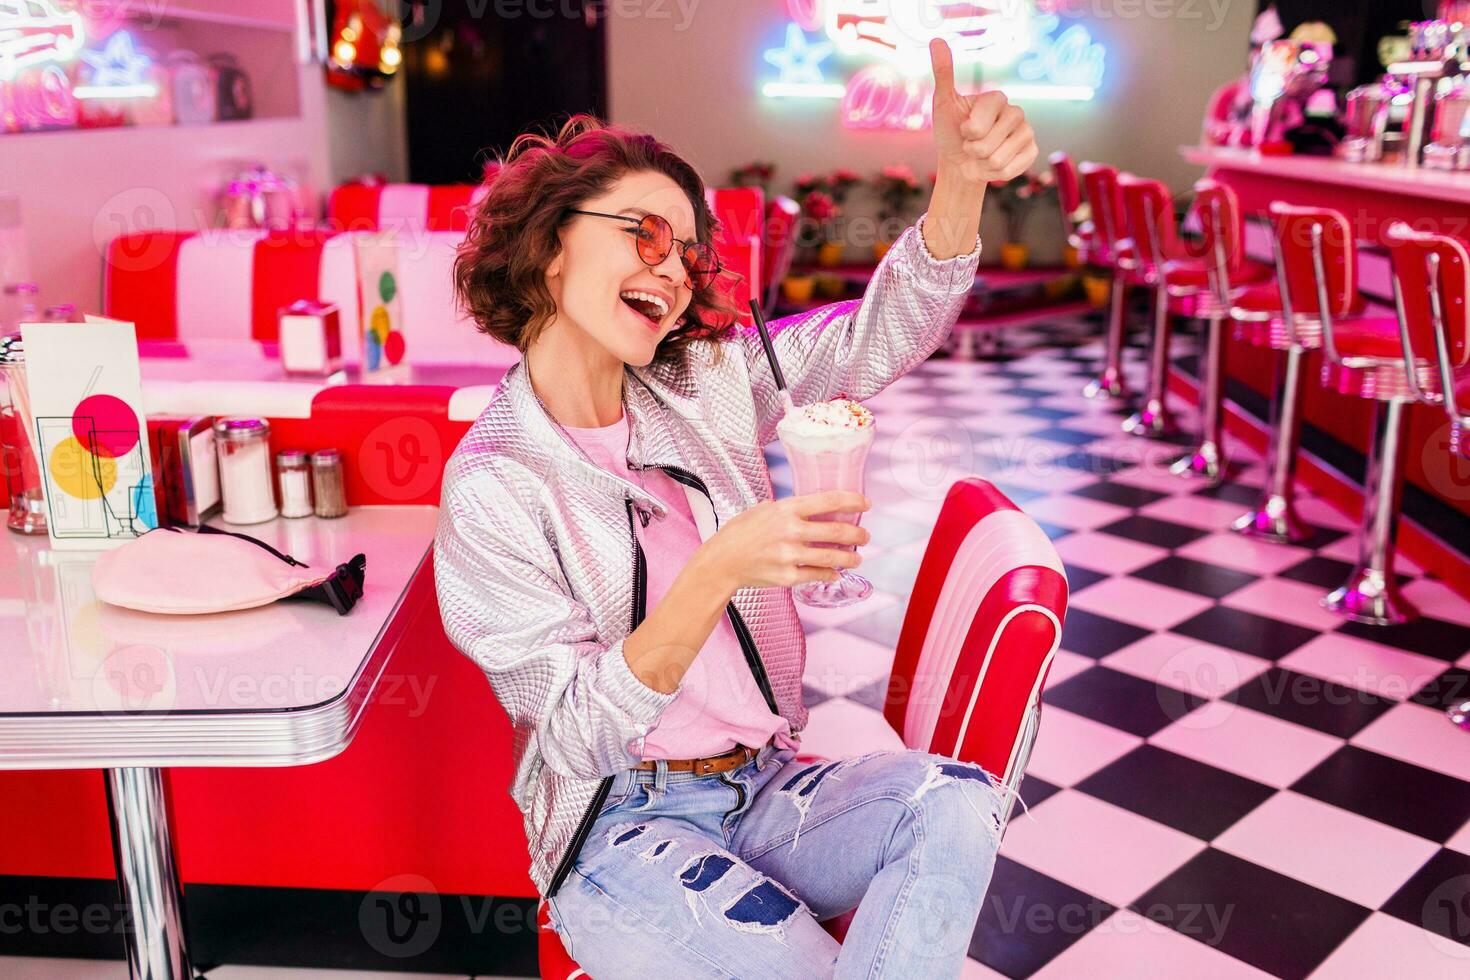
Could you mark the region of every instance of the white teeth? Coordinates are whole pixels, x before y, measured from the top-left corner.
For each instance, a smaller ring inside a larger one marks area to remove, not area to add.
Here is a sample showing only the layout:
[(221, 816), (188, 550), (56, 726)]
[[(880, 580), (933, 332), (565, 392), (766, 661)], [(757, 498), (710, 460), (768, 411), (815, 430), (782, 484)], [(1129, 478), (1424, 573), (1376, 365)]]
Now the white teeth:
[(621, 297), (650, 302), (658, 308), (660, 318), (666, 315), (669, 308), (667, 302), (661, 297), (655, 294), (639, 291), (626, 291), (620, 294)]

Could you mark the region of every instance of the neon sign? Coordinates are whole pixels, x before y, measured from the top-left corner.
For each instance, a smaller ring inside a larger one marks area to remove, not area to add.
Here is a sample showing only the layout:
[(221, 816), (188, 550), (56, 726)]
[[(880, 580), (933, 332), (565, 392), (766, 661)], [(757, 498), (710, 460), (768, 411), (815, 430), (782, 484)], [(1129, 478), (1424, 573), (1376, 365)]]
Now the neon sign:
[(52, 0), (0, 0), (0, 82), (14, 79), (22, 68), (51, 63), (62, 63), (75, 59), (84, 42), (84, 30), (81, 15), (76, 10), (64, 11), (56, 7)]
[[(932, 126), (932, 80), (929, 76), (928, 39), (938, 36), (949, 42), (958, 65), (973, 64), (1008, 76), (997, 87), (1017, 100), (1091, 101), (1105, 74), (1106, 51), (1083, 25), (1074, 24), (1063, 29), (1059, 15), (1038, 10), (1038, 0), (1009, 0), (998, 9), (968, 0), (786, 0), (790, 22), (786, 25), (784, 46), (764, 51), (764, 60), (779, 70), (778, 78), (763, 83), (762, 94), (774, 98), (830, 99), (840, 102), (840, 119), (849, 128), (918, 130)], [(844, 81), (824, 76), (823, 64), (835, 53), (845, 59), (866, 61)]]
[(81, 57), (91, 70), (90, 84), (74, 86), (73, 95), (79, 99), (104, 99), (149, 98), (158, 95), (158, 86), (146, 80), (146, 75), (152, 64), (151, 59), (136, 49), (133, 39), (126, 31), (119, 30), (110, 37), (101, 51), (83, 51)]

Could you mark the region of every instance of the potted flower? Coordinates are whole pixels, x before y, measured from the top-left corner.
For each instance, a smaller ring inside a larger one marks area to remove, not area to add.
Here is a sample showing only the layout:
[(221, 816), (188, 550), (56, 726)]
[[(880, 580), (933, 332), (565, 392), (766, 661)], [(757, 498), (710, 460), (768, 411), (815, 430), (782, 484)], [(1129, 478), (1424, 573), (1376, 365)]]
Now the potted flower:
[(863, 179), (860, 174), (850, 169), (844, 168), (838, 168), (829, 175), (828, 180), (829, 191), (839, 208), (845, 205), (852, 190), (863, 183)]
[[(818, 264), (828, 266), (840, 265), (843, 243), (831, 241), (831, 223), (841, 212), (827, 189), (827, 178), (804, 176), (797, 180), (802, 227), (798, 237), (803, 240), (814, 241), (816, 245)], [(789, 275), (783, 283), (783, 292), (789, 301), (799, 303), (810, 299), (817, 284), (816, 276)], [(831, 256), (835, 251), (835, 261)]]
[(841, 214), (841, 208), (831, 193), (824, 189), (815, 189), (810, 191), (801, 199), (803, 216), (810, 221), (818, 242), (817, 255), (817, 265), (830, 268), (841, 265), (845, 248), (844, 243), (836, 238), (834, 223)]
[(1035, 174), (1025, 173), (1000, 184), (997, 202), (1005, 218), (1006, 239), (1001, 248), (1002, 266), (1013, 271), (1025, 268), (1029, 258), (1029, 247), (1023, 241), (1026, 222), (1035, 208), (1048, 193), (1054, 189), (1054, 185), (1050, 180)]
[(881, 262), (891, 247), (893, 239), (889, 237), (886, 230), (895, 220), (901, 224), (906, 224), (910, 204), (922, 194), (922, 189), (912, 169), (904, 164), (884, 168), (874, 180), (874, 187), (880, 201), (879, 216), (879, 240), (873, 245), (875, 258)]
[(771, 198), (770, 183), (777, 167), (773, 162), (756, 161), (732, 169), (730, 179), (733, 187), (759, 187), (767, 199)]

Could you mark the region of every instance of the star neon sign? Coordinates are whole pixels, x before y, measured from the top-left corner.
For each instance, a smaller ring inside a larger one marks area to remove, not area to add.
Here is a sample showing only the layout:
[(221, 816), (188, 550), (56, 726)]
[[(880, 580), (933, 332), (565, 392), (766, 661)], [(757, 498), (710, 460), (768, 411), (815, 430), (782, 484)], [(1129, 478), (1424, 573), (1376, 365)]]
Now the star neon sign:
[[(957, 64), (1004, 70), (1009, 79), (996, 86), (1016, 100), (1091, 101), (1105, 74), (1106, 51), (1080, 23), (1062, 29), (1059, 15), (1038, 11), (1036, 0), (1007, 0), (996, 8), (982, 0), (786, 0), (790, 22), (786, 25), (784, 46), (764, 51), (764, 60), (780, 69), (779, 77), (762, 85), (762, 94), (774, 98), (832, 99), (840, 102), (842, 123), (852, 128), (923, 129), (931, 126), (932, 81), (929, 77), (928, 41), (937, 36), (949, 42)], [(823, 75), (823, 64), (835, 51), (844, 59), (867, 61), (844, 82)]]
[(74, 87), (73, 96), (79, 99), (116, 99), (154, 97), (158, 94), (157, 86), (146, 80), (146, 74), (153, 62), (148, 56), (137, 50), (132, 37), (128, 32), (119, 30), (110, 37), (101, 51), (83, 51), (81, 57), (91, 70), (89, 84)]

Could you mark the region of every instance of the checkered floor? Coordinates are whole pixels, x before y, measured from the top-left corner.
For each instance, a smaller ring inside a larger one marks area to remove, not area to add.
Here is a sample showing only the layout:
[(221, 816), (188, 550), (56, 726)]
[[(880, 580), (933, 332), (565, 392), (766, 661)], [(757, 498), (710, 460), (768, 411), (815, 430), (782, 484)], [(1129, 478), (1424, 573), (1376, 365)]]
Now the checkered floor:
[[(1346, 625), (1318, 606), (1318, 597), (1343, 579), (1354, 553), (1353, 524), (1318, 500), (1303, 497), (1300, 511), (1321, 530), (1307, 548), (1252, 543), (1224, 530), (1253, 500), (1262, 476), (1259, 460), (1232, 446), (1245, 465), (1231, 483), (1213, 492), (1170, 476), (1160, 463), (1179, 448), (1121, 436), (1116, 409), (1088, 402), (1077, 394), (1098, 360), (1097, 324), (1080, 322), (1011, 334), (1020, 356), (989, 362), (931, 361), (870, 402), (881, 430), (869, 473), (871, 544), (861, 570), (879, 589), (869, 601), (844, 610), (802, 610), (809, 634), (806, 749), (837, 757), (878, 739), (886, 726), (879, 711), (907, 597), (944, 492), (955, 479), (975, 472), (991, 479), (1044, 526), (1067, 564), (1073, 594), (1065, 636), (1047, 686), (1042, 728), (1022, 794), (1031, 811), (1013, 818), (971, 949), (966, 977), (1150, 980), (1157, 977), (1404, 978), (1423, 980), (1470, 977), (1470, 736), (1445, 722), (1442, 707), (1470, 695), (1470, 605), (1402, 560), (1407, 592), (1427, 615), (1414, 626), (1385, 630)], [(126, 975), (119, 962), (0, 959), (0, 976), (102, 980)], [(380, 974), (228, 966), (210, 972), (210, 978), (356, 980)], [(772, 472), (781, 495), (791, 493), (785, 460), (773, 453)], [(1143, 384), (1136, 356), (1127, 366), (1136, 388)]]
[[(1318, 500), (1302, 497), (1302, 514), (1321, 529), (1306, 548), (1255, 543), (1226, 529), (1253, 501), (1263, 476), (1259, 460), (1233, 445), (1244, 466), (1233, 482), (1211, 491), (1168, 474), (1164, 462), (1180, 448), (1120, 435), (1118, 410), (1079, 397), (1098, 360), (1097, 325), (1080, 322), (1033, 331), (1015, 343), (1024, 353), (998, 362), (931, 361), (871, 401), (881, 432), (869, 470), (872, 539), (861, 569), (879, 590), (871, 600), (844, 610), (802, 611), (809, 631), (807, 749), (841, 756), (885, 726), (879, 711), (907, 597), (945, 489), (971, 472), (988, 477), (1048, 530), (1068, 568), (1072, 597), (1065, 635), (1045, 691), (1042, 729), (1022, 792), (1031, 812), (1013, 819), (971, 949), (970, 976), (1097, 978), (1194, 977), (1412, 977), (1416, 980), (1470, 976), (1470, 737), (1444, 720), (1442, 707), (1470, 696), (1470, 604), (1402, 559), (1399, 566), (1426, 618), (1400, 629), (1348, 625), (1318, 605), (1319, 596), (1342, 581), (1355, 554), (1353, 523)], [(770, 458), (779, 496), (790, 492), (788, 468), (777, 452)], [(1140, 389), (1142, 363), (1135, 357), (1127, 368)]]

